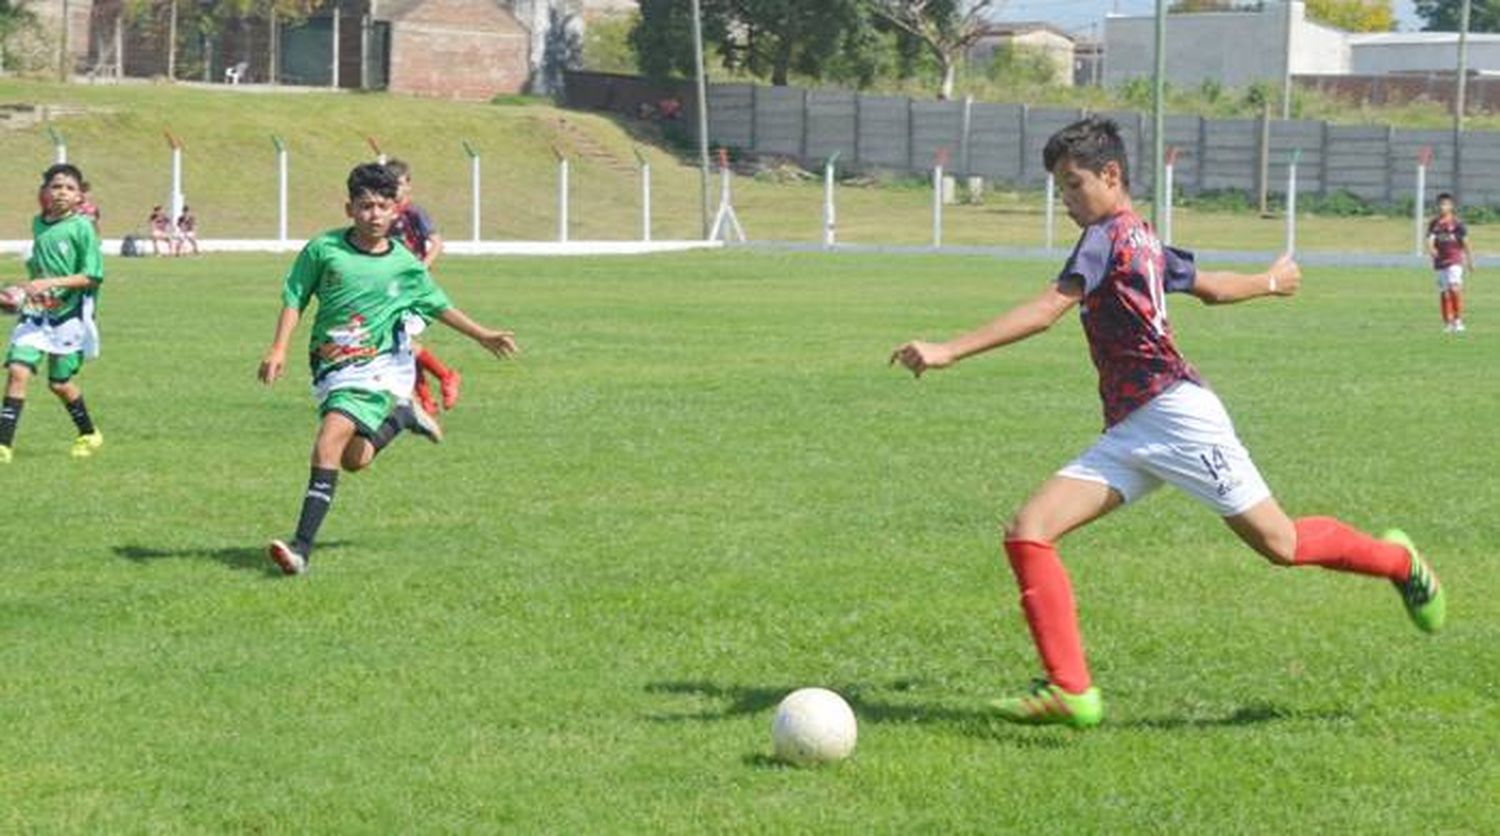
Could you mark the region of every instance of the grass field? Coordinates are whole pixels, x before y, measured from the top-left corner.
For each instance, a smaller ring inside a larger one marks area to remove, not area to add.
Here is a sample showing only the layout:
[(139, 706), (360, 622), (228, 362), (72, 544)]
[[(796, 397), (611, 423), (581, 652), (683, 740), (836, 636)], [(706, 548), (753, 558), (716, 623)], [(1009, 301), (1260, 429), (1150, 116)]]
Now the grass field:
[[(7, 507), (0, 591), (0, 830), (54, 832), (331, 831), (772, 832), (1492, 832), (1500, 773), (1494, 649), (1500, 641), (1493, 470), (1493, 372), (1500, 291), (1476, 282), (1467, 338), (1444, 337), (1426, 272), (1311, 270), (1299, 299), (1214, 309), (1173, 298), (1179, 341), (1223, 396), (1282, 503), (1296, 513), (1336, 513), (1365, 528), (1400, 523), (1422, 544), (1450, 588), (1450, 630), (1434, 638), (1415, 632), (1387, 584), (1312, 570), (1271, 570), (1184, 496), (1162, 493), (1064, 541), (1108, 720), (1088, 734), (1012, 728), (984, 715), (984, 700), (1020, 686), (1038, 670), (995, 537), (996, 522), (1098, 432), (1093, 376), (1077, 324), (918, 382), (884, 367), (889, 348), (906, 337), (948, 335), (1031, 293), (1055, 266), (970, 258), (727, 254), (631, 260), (446, 260), (440, 278), (476, 317), (516, 327), (527, 354), (504, 366), (447, 332), (431, 343), (466, 372), (467, 391), (441, 448), (402, 438), (369, 472), (344, 478), (308, 577), (281, 579), (261, 556), (265, 540), (289, 533), (304, 487), (314, 416), (301, 370), (270, 391), (252, 380), (276, 311), (281, 259), (112, 260), (102, 308), (104, 355), (82, 380), (108, 444), (96, 460), (71, 462), (66, 415), (34, 388), (11, 465), (0, 471)], [(769, 760), (771, 708), (788, 689), (813, 683), (840, 689), (861, 717), (861, 744), (852, 761), (824, 771), (786, 769)]]
[[(447, 102), (379, 94), (265, 93), (155, 85), (61, 85), (0, 78), (0, 103), (67, 105), (84, 110), (54, 122), (68, 141), (70, 158), (92, 179), (106, 237), (144, 231), (152, 204), (170, 202), (170, 153), (161, 131), (169, 129), (184, 142), (183, 177), (187, 202), (195, 208), (203, 238), (271, 238), (277, 235), (277, 173), (271, 135), (282, 135), (290, 148), (289, 233), (296, 238), (320, 232), (343, 206), (342, 181), (350, 167), (373, 156), (365, 136), (376, 136), (384, 149), (413, 163), (417, 195), (450, 238), (468, 239), (471, 229), (469, 164), (459, 142), (467, 139), (481, 150), (484, 182), (481, 234), (487, 240), (550, 240), (556, 236), (555, 147), (572, 159), (571, 236), (576, 239), (632, 239), (640, 234), (635, 149), (653, 161), (653, 234), (658, 238), (700, 237), (698, 170), (603, 115), (555, 108)], [(899, 184), (882, 187), (842, 187), (839, 191), (839, 239), (845, 243), (926, 244), (931, 242), (930, 190)], [(738, 214), (752, 240), (821, 241), (822, 183), (775, 184), (741, 177), (735, 183)], [(999, 191), (988, 195), (984, 205), (947, 207), (943, 240), (950, 245), (999, 244), (1038, 247), (1045, 241), (1040, 193)], [(26, 238), (35, 205), (27, 197), (53, 152), (43, 125), (0, 131), (0, 154), (17, 163), (0, 170), (0, 239)], [(1406, 254), (1413, 247), (1410, 218), (1304, 216), (1298, 242), (1303, 250), (1346, 251), (1356, 242), (1362, 251)], [(1272, 250), (1283, 243), (1283, 219), (1182, 208), (1176, 214), (1177, 237), (1202, 248)], [(1481, 253), (1496, 249), (1482, 226), (1472, 241)], [(1063, 247), (1073, 228), (1059, 211), (1056, 238)]]

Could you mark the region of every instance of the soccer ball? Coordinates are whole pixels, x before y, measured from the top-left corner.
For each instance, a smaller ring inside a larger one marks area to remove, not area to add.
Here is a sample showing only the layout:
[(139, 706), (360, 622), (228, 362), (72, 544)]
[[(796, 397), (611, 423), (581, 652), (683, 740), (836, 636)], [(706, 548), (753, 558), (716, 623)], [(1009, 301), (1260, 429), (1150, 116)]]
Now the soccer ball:
[(838, 694), (826, 689), (813, 687), (796, 690), (783, 699), (777, 709), (772, 728), (772, 737), (777, 759), (799, 766), (805, 766), (837, 761), (848, 757), (855, 747), (857, 736), (857, 723), (851, 708)]
[(0, 288), (0, 311), (7, 313), (14, 313), (23, 305), (26, 299), (26, 294), (23, 288), (14, 285)]

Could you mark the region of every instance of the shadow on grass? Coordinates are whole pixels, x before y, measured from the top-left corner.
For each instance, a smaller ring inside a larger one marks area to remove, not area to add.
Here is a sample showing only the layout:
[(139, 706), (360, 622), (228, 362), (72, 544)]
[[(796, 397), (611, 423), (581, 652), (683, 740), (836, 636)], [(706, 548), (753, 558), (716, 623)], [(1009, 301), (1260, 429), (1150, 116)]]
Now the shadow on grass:
[(1346, 709), (1312, 710), (1302, 710), (1266, 703), (1258, 703), (1242, 707), (1222, 717), (1184, 717), (1180, 716), (1147, 718), (1125, 721), (1119, 724), (1123, 728), (1157, 730), (1210, 729), (1255, 726), (1278, 722), (1317, 721), (1323, 722), (1352, 719), (1354, 715)]
[[(1070, 745), (1065, 733), (1040, 735), (1021, 733), (1021, 728), (1004, 723), (985, 709), (895, 702), (884, 696), (885, 692), (906, 692), (916, 686), (911, 680), (899, 680), (885, 687), (854, 683), (828, 686), (848, 702), (861, 722), (880, 724), (933, 725), (970, 737), (1005, 740), (1022, 746), (1040, 748), (1064, 748)], [(705, 681), (652, 682), (645, 687), (649, 693), (687, 696), (720, 701), (721, 707), (704, 710), (647, 714), (647, 719), (657, 722), (709, 722), (768, 712), (797, 687), (790, 686), (748, 686), (726, 685)], [(746, 759), (753, 766), (781, 766), (773, 759), (752, 755)]]
[[(265, 546), (193, 547), (170, 549), (136, 545), (120, 545), (112, 548), (116, 556), (139, 563), (163, 559), (210, 559), (236, 570), (258, 572), (266, 576), (282, 577), (282, 572), (267, 558)], [(340, 548), (350, 544), (346, 541), (330, 541), (317, 544), (319, 551)]]

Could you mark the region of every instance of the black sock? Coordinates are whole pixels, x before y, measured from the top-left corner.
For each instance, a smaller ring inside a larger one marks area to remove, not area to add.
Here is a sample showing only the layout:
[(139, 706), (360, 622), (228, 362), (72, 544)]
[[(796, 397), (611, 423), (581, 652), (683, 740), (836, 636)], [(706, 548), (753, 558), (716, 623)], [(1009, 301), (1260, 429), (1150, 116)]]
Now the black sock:
[(391, 412), (369, 440), (377, 453), (390, 444), (406, 427), (406, 422), (401, 413), (401, 408), (399, 407)]
[(337, 470), (312, 467), (310, 477), (295, 535), (294, 549), (305, 558), (309, 556), (319, 529), (332, 503), (339, 474)]
[(0, 403), (0, 446), (10, 447), (12, 445), (17, 426), (25, 403), (24, 399), (19, 398), (5, 397)]
[(65, 407), (73, 421), (80, 435), (88, 435), (96, 432), (95, 427), (86, 407), (83, 397), (81, 395), (76, 400), (66, 403)]

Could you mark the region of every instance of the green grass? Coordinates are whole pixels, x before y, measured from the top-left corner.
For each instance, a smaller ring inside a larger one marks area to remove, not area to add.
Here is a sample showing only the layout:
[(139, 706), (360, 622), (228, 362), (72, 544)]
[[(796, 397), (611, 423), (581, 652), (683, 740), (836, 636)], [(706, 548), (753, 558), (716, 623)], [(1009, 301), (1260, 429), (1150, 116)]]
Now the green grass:
[[(1173, 314), (1184, 348), (1220, 392), (1283, 504), (1297, 514), (1335, 513), (1366, 529), (1399, 522), (1424, 548), (1450, 588), (1450, 630), (1435, 638), (1416, 633), (1387, 584), (1322, 571), (1269, 569), (1191, 500), (1164, 492), (1064, 541), (1095, 673), (1109, 703), (1105, 726), (1084, 734), (1007, 727), (981, 713), (983, 700), (1022, 685), (1037, 669), (994, 527), (1042, 479), (1090, 443), (1099, 423), (1091, 368), (1076, 324), (917, 383), (884, 366), (890, 347), (906, 337), (949, 335), (1032, 293), (1056, 266), (967, 258), (781, 256), (738, 253), (643, 260), (445, 260), (441, 280), (477, 319), (515, 326), (527, 354), (504, 366), (445, 331), (430, 342), (468, 377), (444, 447), (402, 438), (368, 472), (344, 478), (308, 577), (275, 577), (260, 550), (295, 522), (315, 420), (300, 369), (271, 391), (252, 380), (274, 318), (282, 259), (112, 260), (102, 311), (105, 354), (82, 379), (108, 444), (97, 460), (70, 462), (67, 416), (35, 387), (1, 488), (8, 499), (0, 582), (0, 830), (45, 832), (650, 831), (1482, 832), (1493, 828), (1499, 733), (1493, 657), (1500, 633), (1491, 464), (1496, 290), (1476, 282), (1468, 338), (1443, 337), (1425, 272), (1310, 270), (1301, 298), (1212, 309), (1174, 296)], [(788, 689), (817, 683), (843, 691), (863, 722), (854, 759), (819, 772), (782, 768), (768, 760), (771, 707)]]
[[(469, 164), (460, 140), (470, 140), (483, 154), (482, 236), (486, 239), (551, 240), (556, 234), (555, 147), (573, 158), (570, 235), (575, 239), (632, 239), (639, 235), (639, 187), (633, 150), (640, 149), (653, 162), (653, 233), (658, 239), (701, 236), (698, 170), (602, 115), (547, 107), (457, 103), (378, 94), (264, 93), (157, 85), (65, 86), (0, 78), (0, 101), (76, 105), (89, 110), (54, 122), (69, 142), (70, 157), (93, 182), (106, 237), (146, 231), (151, 205), (170, 202), (170, 152), (161, 131), (169, 129), (184, 142), (183, 179), (187, 202), (195, 208), (202, 238), (275, 237), (277, 230), (277, 173), (271, 135), (284, 136), (290, 148), (289, 234), (310, 237), (340, 218), (347, 169), (371, 156), (365, 137), (375, 135), (384, 150), (412, 163), (417, 196), (452, 240), (471, 237)], [(931, 242), (931, 191), (906, 185), (839, 189), (839, 240), (851, 244), (926, 244)], [(735, 186), (739, 216), (752, 240), (822, 241), (822, 183), (777, 184), (740, 177)], [(945, 244), (1041, 246), (1045, 240), (1040, 193), (991, 192), (984, 205), (946, 208)], [(0, 132), (0, 154), (16, 163), (0, 170), (0, 239), (28, 237), (37, 175), (53, 158), (43, 125)], [(1363, 250), (1394, 253), (1411, 251), (1409, 217), (1302, 217), (1298, 243), (1305, 250), (1343, 251), (1357, 240)], [(1177, 235), (1204, 248), (1269, 250), (1282, 246), (1284, 222), (1243, 213), (1182, 209), (1176, 213)], [(1068, 247), (1074, 230), (1059, 210), (1056, 245)], [(1489, 250), (1482, 228), (1473, 245)]]

